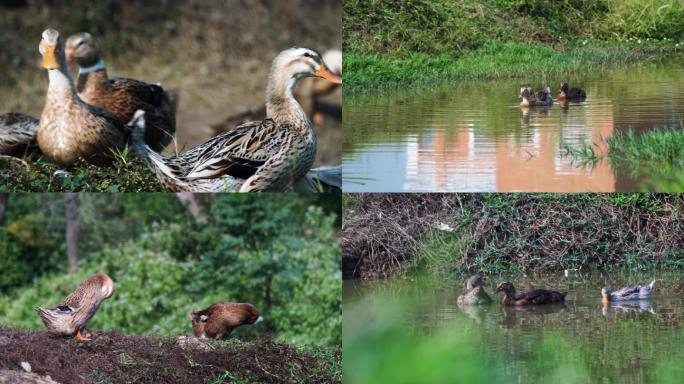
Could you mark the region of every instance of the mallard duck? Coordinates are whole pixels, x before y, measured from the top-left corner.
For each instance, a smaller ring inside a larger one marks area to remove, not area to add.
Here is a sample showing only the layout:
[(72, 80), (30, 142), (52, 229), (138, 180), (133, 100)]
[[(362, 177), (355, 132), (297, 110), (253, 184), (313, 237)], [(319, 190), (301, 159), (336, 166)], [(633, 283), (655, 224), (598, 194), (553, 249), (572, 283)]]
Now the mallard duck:
[(335, 83), (342, 83), (341, 77), (329, 70), (316, 50), (302, 47), (295, 47), (282, 51), (274, 60), (270, 72), (266, 94), (266, 119), (260, 122), (245, 123), (177, 156), (163, 157), (153, 152), (141, 140), (145, 130), (144, 113), (137, 113), (131, 123), (134, 127), (132, 151), (145, 157), (165, 189), (176, 192), (218, 192), (283, 191), (288, 190), (309, 171), (314, 161), (316, 152), (316, 131), (307, 116), (293, 96), (292, 89), (299, 79), (312, 76), (323, 78)]
[(618, 301), (652, 299), (652, 293), (656, 280), (654, 280), (649, 284), (638, 284), (634, 286), (625, 287), (613, 292), (608, 287), (603, 287), (601, 291), (603, 303)]
[(43, 32), (39, 48), (40, 52), (43, 56), (43, 66), (49, 73), (49, 84), (46, 101), (40, 120), (40, 127), (37, 134), (37, 141), (40, 149), (47, 158), (61, 165), (69, 166), (81, 158), (93, 164), (102, 165), (110, 163), (115, 151), (126, 147), (129, 131), (114, 115), (102, 108), (89, 105), (79, 98), (67, 68), (63, 45), (59, 32), (53, 29), (48, 29)]
[(509, 282), (503, 282), (496, 287), (495, 294), (501, 291), (505, 293), (502, 303), (503, 305), (512, 306), (539, 305), (563, 302), (568, 292), (562, 293), (556, 291), (544, 290), (540, 289), (520, 294), (516, 296), (515, 287)]
[(34, 151), (37, 149), (36, 137), (36, 133), (39, 127), (39, 120), (31, 116), (20, 113), (14, 112), (0, 115), (0, 155), (5, 155), (21, 157)]
[(242, 325), (256, 323), (260, 318), (258, 311), (253, 305), (247, 303), (219, 302), (203, 310), (191, 312), (189, 317), (192, 322), (193, 330), (196, 336), (202, 338), (206, 338), (221, 339), (229, 336), (232, 330)]
[(136, 110), (141, 109), (146, 112), (146, 130), (145, 141), (152, 150), (159, 152), (165, 148), (172, 140), (176, 129), (176, 121), (175, 116), (176, 108), (174, 98), (159, 85), (146, 83), (141, 81), (118, 77), (110, 79), (107, 74), (105, 63), (98, 43), (89, 33), (79, 33), (68, 37), (66, 44), (66, 57), (69, 64), (75, 62), (80, 67), (76, 84), (79, 96), (86, 103), (104, 108), (111, 112), (120, 122), (125, 124), (132, 119)]
[(557, 100), (582, 100), (586, 98), (586, 94), (584, 90), (577, 88), (569, 88), (568, 82), (562, 82), (559, 93), (557, 96)]
[(114, 287), (114, 283), (110, 277), (103, 273), (99, 273), (83, 281), (74, 292), (67, 296), (63, 302), (58, 306), (50, 309), (42, 308), (37, 308), (38, 314), (50, 333), (65, 336), (72, 336), (78, 340), (86, 341), (90, 339), (85, 332), (85, 328), (98, 309), (102, 300), (108, 299), (112, 295)]
[(468, 279), (466, 282), (466, 292), (458, 297), (457, 302), (459, 304), (475, 305), (480, 304), (487, 304), (491, 303), (491, 299), (485, 291), (484, 286), (484, 280), (478, 273)]
[(553, 105), (553, 99), (550, 93), (550, 88), (548, 87), (541, 91), (539, 91), (535, 94), (534, 90), (530, 87), (522, 87), (519, 96), (522, 100), (520, 104), (521, 107), (548, 106)]

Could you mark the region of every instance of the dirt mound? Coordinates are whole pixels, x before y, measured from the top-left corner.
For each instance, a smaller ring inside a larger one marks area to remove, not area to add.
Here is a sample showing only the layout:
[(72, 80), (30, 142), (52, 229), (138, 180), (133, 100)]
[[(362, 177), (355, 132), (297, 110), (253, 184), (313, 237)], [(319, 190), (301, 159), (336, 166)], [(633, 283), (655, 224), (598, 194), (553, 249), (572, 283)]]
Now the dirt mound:
[(213, 348), (194, 348), (186, 343), (179, 344), (172, 338), (162, 339), (146, 336), (124, 336), (111, 333), (94, 333), (94, 339), (89, 342), (81, 342), (52, 336), (45, 332), (29, 332), (0, 329), (3, 351), (0, 355), (0, 369), (18, 370), (22, 362), (28, 362), (36, 374), (50, 377), (59, 383), (126, 382), (155, 383), (203, 383), (213, 380), (217, 382), (261, 382), (265, 383), (300, 382), (340, 382), (341, 351), (337, 350), (330, 356), (319, 357), (317, 352), (309, 352), (265, 338), (252, 343), (245, 343), (235, 340), (211, 343)]
[(684, 200), (681, 195), (669, 194), (360, 194), (350, 197), (344, 213), (342, 240), (344, 278), (375, 278), (389, 276), (416, 264), (425, 246), (440, 235), (442, 245), (458, 242), (465, 244), (462, 253), (449, 255), (449, 270), (461, 273), (476, 271), (495, 264), (504, 268), (514, 266), (525, 271), (572, 268), (611, 270), (615, 268), (665, 268), (682, 267), (681, 261), (684, 244)]

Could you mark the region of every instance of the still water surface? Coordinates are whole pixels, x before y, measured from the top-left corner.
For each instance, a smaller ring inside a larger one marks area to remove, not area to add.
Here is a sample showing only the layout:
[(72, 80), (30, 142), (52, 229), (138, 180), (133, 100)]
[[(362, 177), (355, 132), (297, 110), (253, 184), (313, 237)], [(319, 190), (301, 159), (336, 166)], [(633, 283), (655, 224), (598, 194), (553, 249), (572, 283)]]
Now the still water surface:
[[(343, 112), (344, 130), (343, 147), (344, 191), (351, 192), (450, 191), (491, 192), (495, 191), (604, 192), (641, 190), (646, 180), (635, 179), (603, 162), (588, 170), (563, 154), (567, 145), (575, 147), (588, 142), (597, 143), (617, 130), (633, 129), (639, 131), (664, 127), (679, 127), (684, 119), (684, 59), (678, 58), (664, 63), (639, 66), (605, 72), (600, 75), (571, 80), (570, 85), (583, 87), (588, 96), (585, 102), (558, 104), (545, 108), (520, 109), (517, 97), (521, 83), (517, 81), (486, 81), (445, 84), (433, 90), (410, 93), (404, 91), (376, 96), (345, 97)], [(548, 84), (556, 94), (561, 79), (539, 79), (530, 83), (536, 90)]]
[[(428, 282), (396, 281), (366, 282), (348, 281), (344, 282), (344, 352), (351, 348), (356, 355), (363, 354), (364, 349), (392, 352), (372, 344), (390, 341), (377, 336), (385, 333), (380, 322), (397, 322), (406, 334), (427, 339), (445, 329), (467, 329), (478, 341), (474, 354), (483, 354), (498, 365), (490, 367), (466, 367), (458, 364), (459, 356), (452, 356), (455, 362), (450, 369), (499, 369), (504, 382), (548, 382), (560, 375), (570, 374), (564, 382), (592, 382), (609, 383), (656, 382), (667, 369), (679, 369), (684, 376), (684, 322), (684, 275), (666, 275), (657, 283), (653, 299), (605, 306), (600, 301), (600, 288), (605, 285), (616, 288), (639, 281), (633, 278), (596, 276), (564, 277), (550, 276), (533, 278), (508, 277), (520, 292), (530, 289), (545, 288), (569, 292), (565, 304), (514, 308), (500, 306), (501, 292), (490, 305), (472, 306), (458, 306), (457, 297), (464, 289), (458, 284), (432, 281)], [(388, 320), (383, 314), (391, 303), (403, 301), (405, 308), (396, 318)], [(385, 362), (399, 370), (403, 363), (416, 366), (432, 362), (408, 361)], [(502, 278), (493, 278), (487, 288), (490, 293)], [(410, 356), (409, 348), (416, 344), (415, 339), (400, 355)], [(363, 371), (353, 381), (364, 382)], [(344, 355), (353, 362), (355, 356)], [(645, 281), (653, 276), (640, 276)], [(454, 339), (449, 342), (455, 344), (459, 341)], [(363, 334), (364, 340), (356, 339)]]

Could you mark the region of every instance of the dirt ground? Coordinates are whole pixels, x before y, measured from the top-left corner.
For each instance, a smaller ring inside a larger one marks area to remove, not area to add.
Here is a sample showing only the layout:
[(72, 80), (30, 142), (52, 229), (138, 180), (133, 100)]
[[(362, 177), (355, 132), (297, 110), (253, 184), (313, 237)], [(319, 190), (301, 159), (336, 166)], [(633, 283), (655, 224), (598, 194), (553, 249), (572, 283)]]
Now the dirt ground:
[(48, 376), (59, 383), (123, 383), (127, 382), (154, 383), (193, 383), (254, 382), (269, 383), (300, 382), (304, 383), (341, 382), (341, 351), (313, 354), (285, 344), (266, 339), (245, 343), (234, 340), (223, 342), (211, 342), (199, 347), (189, 343), (178, 343), (176, 339), (159, 339), (147, 336), (123, 336), (111, 333), (94, 333), (94, 339), (88, 343), (51, 336), (46, 332), (24, 332), (0, 328), (0, 370), (12, 370), (21, 371), (21, 362), (29, 362), (32, 372), (44, 377)]
[[(58, 29), (64, 38), (76, 32), (87, 31), (100, 40), (109, 75), (132, 78), (153, 83), (158, 82), (179, 95), (179, 109), (177, 115), (177, 141), (167, 148), (166, 154), (189, 148), (218, 133), (213, 126), (249, 108), (257, 109), (264, 104), (267, 75), (273, 58), (282, 50), (295, 45), (311, 46), (322, 53), (330, 49), (341, 49), (341, 0), (312, 1), (308, 0), (292, 0), (285, 2), (271, 0), (210, 2), (199, 0), (165, 0), (154, 4), (140, 0), (100, 1), (73, 0), (66, 5), (62, 2), (16, 1), (0, 4), (0, 98), (0, 114), (12, 111), (23, 112), (38, 117), (42, 110), (48, 83), (45, 71), (41, 68), (38, 47), (41, 32), (48, 26)], [(318, 157), (315, 165), (338, 165), (341, 161), (341, 118), (327, 116), (319, 130)], [(323, 101), (340, 106), (342, 93), (341, 88)]]

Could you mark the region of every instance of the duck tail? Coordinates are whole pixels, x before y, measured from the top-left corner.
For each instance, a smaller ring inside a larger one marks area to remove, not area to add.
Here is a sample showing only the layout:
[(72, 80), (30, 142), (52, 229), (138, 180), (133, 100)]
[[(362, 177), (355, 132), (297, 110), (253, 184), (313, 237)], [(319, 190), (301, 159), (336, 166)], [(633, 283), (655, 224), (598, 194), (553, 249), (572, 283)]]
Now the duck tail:
[(147, 157), (152, 150), (145, 144), (145, 110), (140, 109), (135, 112), (133, 119), (126, 125), (130, 131), (130, 139), (129, 146), (132, 153), (142, 157)]
[(46, 327), (50, 328), (50, 325), (55, 319), (54, 313), (49, 309), (41, 308), (43, 307), (37, 307), (36, 311)]

